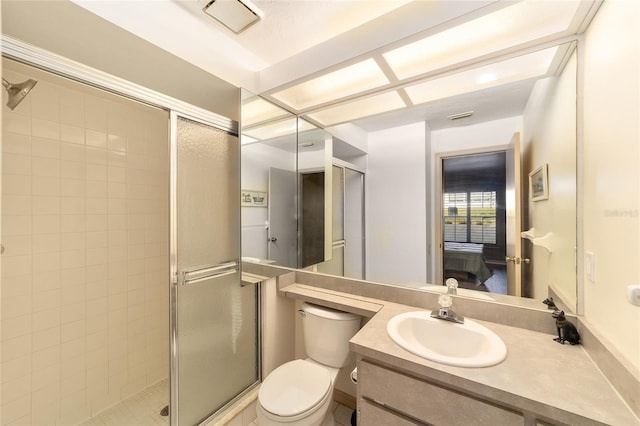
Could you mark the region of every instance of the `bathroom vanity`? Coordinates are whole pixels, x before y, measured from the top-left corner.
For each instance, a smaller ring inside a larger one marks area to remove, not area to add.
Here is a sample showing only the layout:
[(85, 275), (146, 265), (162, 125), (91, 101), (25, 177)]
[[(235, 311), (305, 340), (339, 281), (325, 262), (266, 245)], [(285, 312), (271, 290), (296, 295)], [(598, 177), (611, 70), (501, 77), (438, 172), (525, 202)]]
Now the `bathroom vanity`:
[(379, 365), (367, 360), (359, 360), (358, 365), (358, 373), (360, 377), (358, 385), (358, 405), (361, 424), (408, 425), (416, 424), (415, 418), (430, 424), (466, 425), (507, 425), (524, 424), (523, 414), (513, 410), (453, 389), (425, 378), (420, 378), (388, 366)]
[(580, 345), (563, 345), (553, 341), (553, 334), (472, 318), (501, 337), (507, 348), (507, 357), (495, 366), (471, 368), (446, 365), (419, 357), (403, 349), (389, 337), (386, 328), (390, 319), (402, 313), (423, 309), (427, 316), (430, 312), (421, 300), (418, 307), (357, 295), (331, 288), (289, 282), (280, 287), (280, 294), (290, 298), (299, 299), (367, 316), (369, 320), (350, 341), (351, 349), (357, 356), (357, 406), (360, 426), (432, 424), (439, 425), (640, 425), (640, 422)]
[(509, 350), (506, 359), (498, 365), (481, 368), (452, 367), (427, 360), (403, 350), (389, 338), (386, 331), (386, 324), (396, 314), (416, 309), (402, 305), (385, 303), (383, 307), (351, 341), (352, 348), (358, 355), (358, 389), (357, 402), (362, 425), (409, 425), (425, 423), (439, 425), (602, 425), (638, 425), (637, 420), (580, 346), (562, 345), (553, 340), (553, 335), (487, 322), (481, 323), (501, 337)]

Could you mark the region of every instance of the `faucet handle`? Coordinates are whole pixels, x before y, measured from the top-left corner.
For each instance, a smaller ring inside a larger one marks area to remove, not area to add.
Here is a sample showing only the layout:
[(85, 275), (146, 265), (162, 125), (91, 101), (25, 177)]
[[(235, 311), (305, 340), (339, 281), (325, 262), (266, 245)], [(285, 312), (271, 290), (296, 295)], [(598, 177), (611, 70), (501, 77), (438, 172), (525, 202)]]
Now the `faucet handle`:
[(455, 278), (448, 278), (445, 282), (445, 283), (447, 287), (447, 293), (456, 295), (457, 294), (458, 282)]
[(439, 295), (438, 302), (442, 309), (443, 308), (448, 308), (453, 304), (452, 299), (450, 295), (446, 294)]
[(452, 297), (448, 294), (443, 294), (438, 297), (438, 302), (440, 306), (439, 310), (431, 312), (430, 317), (458, 323), (464, 323), (464, 317), (457, 314), (450, 308), (452, 305)]

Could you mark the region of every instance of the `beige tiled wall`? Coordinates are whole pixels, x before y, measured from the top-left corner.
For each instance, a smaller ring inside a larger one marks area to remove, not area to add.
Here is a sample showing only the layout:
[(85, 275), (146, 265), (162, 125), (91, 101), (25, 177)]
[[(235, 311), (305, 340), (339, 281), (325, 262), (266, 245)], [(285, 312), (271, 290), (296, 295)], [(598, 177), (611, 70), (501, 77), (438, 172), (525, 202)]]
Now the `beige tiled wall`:
[(33, 77), (39, 81), (33, 91), (13, 112), (3, 105), (2, 136), (2, 242), (6, 250), (1, 258), (2, 331), (1, 336), (1, 424), (73, 425), (168, 376), (168, 113), (3, 60), (3, 76), (14, 83)]

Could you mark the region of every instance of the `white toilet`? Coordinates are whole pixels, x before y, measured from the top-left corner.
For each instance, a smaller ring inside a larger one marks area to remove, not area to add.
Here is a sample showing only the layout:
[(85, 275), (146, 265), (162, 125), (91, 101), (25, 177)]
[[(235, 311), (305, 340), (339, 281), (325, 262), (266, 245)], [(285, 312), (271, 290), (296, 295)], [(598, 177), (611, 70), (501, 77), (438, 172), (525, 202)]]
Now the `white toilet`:
[(277, 368), (266, 377), (259, 390), (257, 405), (257, 425), (263, 426), (289, 425), (287, 426), (334, 426), (334, 420), (330, 408), (332, 404), (335, 379), (341, 367), (345, 366), (349, 360), (349, 341), (360, 328), (361, 316), (304, 303), (301, 310), (306, 351), (309, 358), (290, 361)]

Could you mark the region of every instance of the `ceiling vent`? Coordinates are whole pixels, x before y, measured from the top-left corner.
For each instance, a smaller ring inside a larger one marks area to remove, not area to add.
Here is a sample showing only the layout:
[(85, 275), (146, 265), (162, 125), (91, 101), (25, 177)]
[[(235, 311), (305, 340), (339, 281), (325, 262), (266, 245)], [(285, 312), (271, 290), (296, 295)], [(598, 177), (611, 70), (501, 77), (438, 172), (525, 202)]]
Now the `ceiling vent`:
[(261, 14), (257, 8), (248, 0), (212, 0), (207, 3), (203, 9), (206, 14), (212, 17), (235, 33), (238, 34), (257, 22), (261, 19)]
[(469, 117), (473, 115), (474, 111), (466, 111), (468, 112), (464, 112), (451, 115), (447, 116), (448, 119), (452, 120), (456, 120), (465, 118)]

